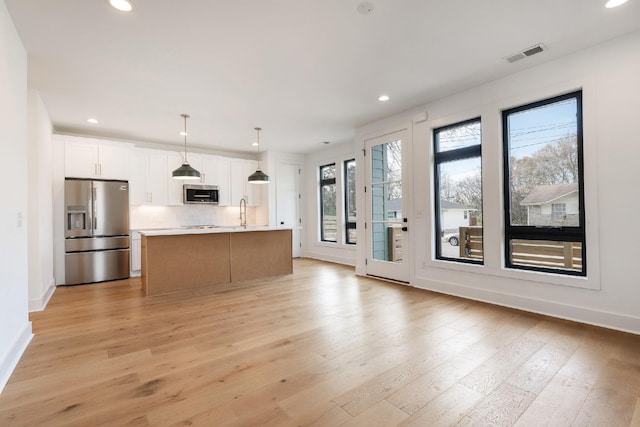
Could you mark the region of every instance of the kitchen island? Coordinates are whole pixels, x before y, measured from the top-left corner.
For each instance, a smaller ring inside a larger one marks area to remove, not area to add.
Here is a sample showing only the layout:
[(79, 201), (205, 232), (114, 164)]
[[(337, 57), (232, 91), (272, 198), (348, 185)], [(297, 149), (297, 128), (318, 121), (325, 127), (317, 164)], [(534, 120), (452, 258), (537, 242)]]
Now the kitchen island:
[(289, 274), (293, 273), (292, 246), (292, 231), (288, 229), (280, 229), (265, 227), (207, 227), (191, 229), (176, 229), (141, 231), (141, 265), (142, 288), (146, 296), (155, 295), (213, 286), (227, 286), (231, 283), (245, 280)]

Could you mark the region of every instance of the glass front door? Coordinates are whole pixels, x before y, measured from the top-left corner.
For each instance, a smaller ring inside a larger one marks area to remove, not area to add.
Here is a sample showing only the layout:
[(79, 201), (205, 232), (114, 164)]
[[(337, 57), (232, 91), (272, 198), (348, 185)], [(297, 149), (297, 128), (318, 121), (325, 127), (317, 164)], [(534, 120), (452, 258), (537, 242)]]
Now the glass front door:
[(408, 202), (407, 197), (403, 197), (403, 191), (408, 195), (404, 180), (405, 171), (404, 164), (406, 156), (402, 153), (406, 150), (407, 140), (407, 130), (379, 137), (366, 141), (366, 149), (368, 161), (367, 176), (367, 196), (366, 201), (368, 210), (367, 215), (367, 274), (402, 281), (409, 281), (409, 270), (408, 266), (409, 254), (408, 235), (409, 225), (407, 221), (408, 210)]

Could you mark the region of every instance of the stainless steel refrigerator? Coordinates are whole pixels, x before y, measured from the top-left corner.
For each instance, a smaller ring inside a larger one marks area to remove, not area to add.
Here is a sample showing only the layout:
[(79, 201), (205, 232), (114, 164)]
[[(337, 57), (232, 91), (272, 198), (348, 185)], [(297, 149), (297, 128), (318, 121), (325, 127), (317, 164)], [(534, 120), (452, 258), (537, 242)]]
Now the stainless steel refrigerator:
[(99, 282), (127, 278), (129, 277), (129, 254), (130, 250), (128, 181), (94, 180), (66, 178), (65, 186), (65, 285)]

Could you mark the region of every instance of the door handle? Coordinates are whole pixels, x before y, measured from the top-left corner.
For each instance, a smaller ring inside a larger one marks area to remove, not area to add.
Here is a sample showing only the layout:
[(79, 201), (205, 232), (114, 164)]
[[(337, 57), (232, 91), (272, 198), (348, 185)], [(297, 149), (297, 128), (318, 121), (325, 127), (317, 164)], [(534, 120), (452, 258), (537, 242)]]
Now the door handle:
[(92, 197), (93, 217), (93, 229), (96, 230), (97, 228), (97, 200), (96, 202), (97, 196), (97, 192), (95, 187), (92, 187)]

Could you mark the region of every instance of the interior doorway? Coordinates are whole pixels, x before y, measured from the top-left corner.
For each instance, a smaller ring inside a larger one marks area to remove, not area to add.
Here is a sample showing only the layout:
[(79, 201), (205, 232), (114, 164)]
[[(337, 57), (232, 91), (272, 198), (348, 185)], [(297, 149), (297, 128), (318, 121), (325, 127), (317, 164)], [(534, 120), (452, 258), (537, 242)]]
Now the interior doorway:
[(277, 164), (276, 205), (276, 223), (278, 228), (292, 228), (292, 253), (294, 258), (301, 257), (301, 241), (302, 219), (300, 213), (300, 202), (301, 198), (300, 185), (301, 168), (300, 164), (287, 162), (281, 162)]

